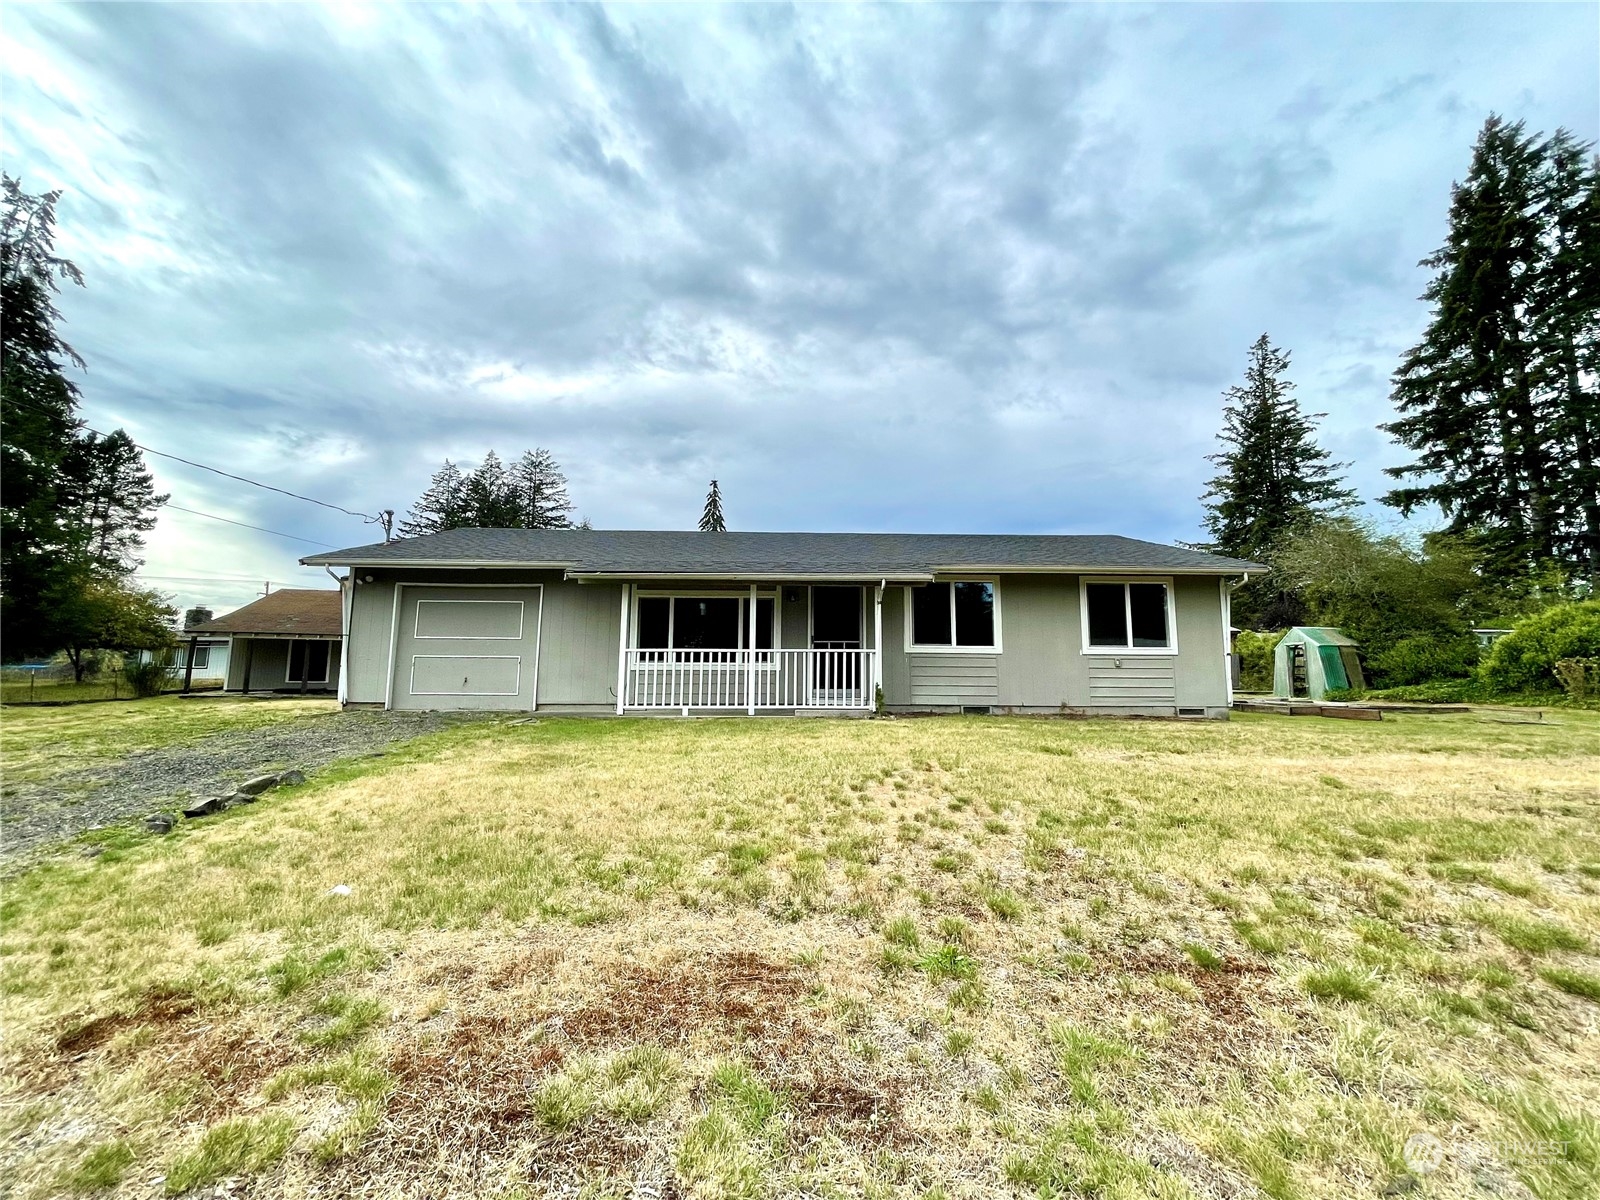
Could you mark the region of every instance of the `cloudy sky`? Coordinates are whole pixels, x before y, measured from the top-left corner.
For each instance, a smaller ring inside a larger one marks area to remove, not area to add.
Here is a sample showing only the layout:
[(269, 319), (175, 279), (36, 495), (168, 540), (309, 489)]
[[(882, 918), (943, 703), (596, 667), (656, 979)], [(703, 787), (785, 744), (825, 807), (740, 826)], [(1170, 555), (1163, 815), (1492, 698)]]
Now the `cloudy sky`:
[[(534, 7), (10, 4), (3, 23), (3, 161), (31, 192), (61, 187), (60, 245), (89, 281), (63, 298), (70, 339), (87, 360), (83, 413), (96, 428), (126, 427), (139, 442), (361, 511), (408, 507), (439, 462), (548, 446), (567, 470), (579, 511), (604, 528), (691, 528), (711, 477), (722, 480), (730, 526), (741, 529), (1117, 532), (1159, 540), (1194, 539), (1221, 399), (1261, 331), (1292, 352), (1301, 396), (1369, 499), (1401, 455), (1374, 427), (1388, 415), (1386, 378), (1425, 320), (1417, 261), (1439, 243), (1450, 189), (1488, 112), (1597, 137), (1596, 5), (1379, 5)], [(374, 539), (358, 520), (153, 458), (172, 503), (310, 539), (298, 542), (167, 510), (150, 541), (145, 577), (187, 602), (244, 603), (267, 581), (316, 585), (297, 555)]]

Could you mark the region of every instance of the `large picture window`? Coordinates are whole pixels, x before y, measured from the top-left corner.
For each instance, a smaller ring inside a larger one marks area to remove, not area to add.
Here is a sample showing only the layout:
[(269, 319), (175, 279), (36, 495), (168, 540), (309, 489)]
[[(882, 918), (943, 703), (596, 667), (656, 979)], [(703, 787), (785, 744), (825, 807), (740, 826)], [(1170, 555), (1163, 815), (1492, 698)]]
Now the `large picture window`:
[(739, 650), (747, 648), (753, 630), (753, 648), (760, 651), (774, 648), (775, 596), (757, 596), (755, 622), (749, 620), (749, 597), (727, 596), (660, 596), (642, 595), (638, 598), (635, 628), (635, 644), (638, 649), (693, 651)]
[(1171, 590), (1167, 582), (1121, 581), (1085, 581), (1083, 589), (1086, 647), (1089, 651), (1168, 651), (1174, 648), (1172, 633)]
[(998, 601), (996, 584), (989, 581), (956, 581), (910, 587), (910, 643), (913, 648), (976, 649), (997, 649), (999, 645)]

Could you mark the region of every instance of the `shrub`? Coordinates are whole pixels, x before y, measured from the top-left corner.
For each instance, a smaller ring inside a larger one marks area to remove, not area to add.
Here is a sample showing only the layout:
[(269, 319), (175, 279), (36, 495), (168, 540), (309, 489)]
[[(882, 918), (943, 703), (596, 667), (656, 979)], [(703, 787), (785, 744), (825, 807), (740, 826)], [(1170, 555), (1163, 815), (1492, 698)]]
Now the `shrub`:
[(160, 694), (173, 678), (173, 669), (163, 656), (157, 656), (148, 661), (126, 663), (122, 674), (136, 697), (150, 697)]
[(1478, 672), (1484, 683), (1496, 692), (1549, 691), (1557, 686), (1556, 665), (1561, 659), (1600, 658), (1600, 601), (1585, 601), (1550, 608), (1517, 624), (1512, 631), (1494, 643)]
[(1554, 673), (1559, 683), (1570, 699), (1580, 701), (1600, 694), (1600, 658), (1562, 658), (1554, 664)]
[(1421, 634), (1403, 638), (1387, 649), (1373, 655), (1368, 663), (1377, 686), (1402, 686), (1470, 677), (1479, 659), (1479, 646), (1473, 637), (1456, 637)]
[(1273, 684), (1274, 654), (1276, 647), (1287, 631), (1257, 632), (1243, 629), (1235, 638), (1235, 648), (1240, 657), (1240, 690), (1256, 692), (1271, 692)]

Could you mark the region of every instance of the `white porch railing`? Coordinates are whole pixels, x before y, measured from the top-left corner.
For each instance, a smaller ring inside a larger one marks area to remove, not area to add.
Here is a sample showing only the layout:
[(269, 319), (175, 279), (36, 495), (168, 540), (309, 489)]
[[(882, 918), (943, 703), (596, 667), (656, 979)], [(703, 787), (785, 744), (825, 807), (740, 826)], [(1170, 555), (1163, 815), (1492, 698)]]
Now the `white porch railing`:
[(868, 709), (875, 706), (875, 651), (863, 649), (685, 650), (630, 649), (626, 651), (624, 707), (628, 709), (717, 709), (732, 710), (811, 709)]

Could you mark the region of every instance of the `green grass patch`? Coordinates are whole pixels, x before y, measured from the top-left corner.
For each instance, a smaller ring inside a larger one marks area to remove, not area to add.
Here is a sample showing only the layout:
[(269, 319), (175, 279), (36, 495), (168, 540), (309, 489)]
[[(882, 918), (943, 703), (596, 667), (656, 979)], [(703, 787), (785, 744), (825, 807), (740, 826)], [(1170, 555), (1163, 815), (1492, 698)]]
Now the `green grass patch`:
[(278, 1161), (287, 1151), (295, 1136), (295, 1124), (287, 1114), (269, 1114), (226, 1120), (207, 1129), (195, 1147), (173, 1159), (166, 1172), (165, 1190), (168, 1195), (178, 1195), (229, 1176), (258, 1174)]

